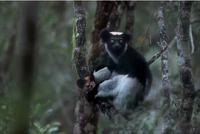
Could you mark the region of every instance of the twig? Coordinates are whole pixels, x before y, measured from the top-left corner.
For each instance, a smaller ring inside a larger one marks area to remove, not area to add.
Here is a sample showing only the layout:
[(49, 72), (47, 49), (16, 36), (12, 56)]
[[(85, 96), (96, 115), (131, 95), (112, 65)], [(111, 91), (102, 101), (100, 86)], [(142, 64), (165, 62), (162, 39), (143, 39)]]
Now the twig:
[(149, 65), (150, 65), (158, 59), (166, 49), (174, 44), (175, 44), (177, 37), (176, 39), (176, 35), (171, 42), (170, 42), (168, 46), (165, 47), (156, 54), (147, 62), (148, 64)]
[(194, 52), (195, 47), (194, 44), (192, 32), (192, 25), (190, 23), (189, 29), (189, 33), (191, 44), (191, 54), (195, 53)]
[(189, 24), (200, 23), (200, 19), (194, 19), (189, 22), (191, 23)]

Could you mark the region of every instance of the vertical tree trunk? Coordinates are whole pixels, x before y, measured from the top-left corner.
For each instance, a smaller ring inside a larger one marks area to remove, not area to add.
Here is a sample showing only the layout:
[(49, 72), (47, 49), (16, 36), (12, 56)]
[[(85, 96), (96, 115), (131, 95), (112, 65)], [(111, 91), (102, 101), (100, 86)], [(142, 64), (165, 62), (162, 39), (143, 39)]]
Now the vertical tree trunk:
[(103, 45), (100, 45), (100, 40), (99, 36), (100, 32), (102, 29), (107, 27), (109, 30), (114, 31), (118, 30), (121, 21), (123, 10), (124, 12), (124, 2), (120, 2), (112, 1), (113, 2), (98, 1), (97, 4), (96, 12), (95, 17), (94, 28), (92, 34), (92, 48), (89, 54), (89, 56), (88, 63), (90, 72), (94, 72), (93, 71), (99, 64), (105, 55), (105, 51)]
[(101, 58), (104, 57), (105, 53), (103, 45), (100, 45), (100, 40), (99, 35), (102, 29), (106, 28), (108, 24), (111, 12), (113, 9), (114, 4), (115, 2), (102, 1), (98, 1), (97, 4), (95, 16), (94, 27), (92, 33), (92, 38), (91, 40), (92, 46), (91, 50), (89, 54), (88, 63), (90, 72), (91, 72), (95, 71), (93, 70), (99, 65), (97, 64), (101, 62)]
[(110, 16), (111, 12), (112, 12), (113, 8), (115, 2), (102, 1), (98, 1), (97, 4), (97, 6), (95, 16), (94, 28), (92, 32), (92, 45), (96, 45), (99, 41), (99, 34), (101, 30), (107, 26)]
[(85, 77), (89, 74), (87, 65), (86, 60), (86, 55), (85, 46), (86, 38), (85, 34), (86, 24), (86, 15), (85, 11), (84, 2), (74, 2), (75, 21), (75, 26), (76, 26), (75, 30), (75, 34), (76, 44), (74, 51), (74, 61), (76, 68), (77, 73), (79, 77), (83, 79)]
[[(165, 100), (165, 104), (170, 104), (169, 86), (168, 75), (168, 47), (162, 54), (161, 58), (161, 62), (162, 78), (162, 88), (164, 92)], [(161, 49), (163, 49), (168, 46), (168, 39), (166, 31), (165, 20), (165, 12), (166, 2), (161, 2), (160, 9), (159, 7), (158, 14), (158, 23), (160, 35), (160, 43)]]
[(193, 78), (192, 80), (191, 61), (191, 47), (189, 34), (190, 16), (192, 2), (180, 2), (179, 5), (178, 17), (177, 32), (177, 40), (178, 58), (179, 70), (180, 74), (180, 78), (182, 85), (182, 94), (183, 96), (180, 111), (180, 120), (177, 127), (179, 128), (182, 134), (188, 134), (190, 131), (191, 124), (190, 123), (193, 109), (194, 97), (195, 92), (194, 87)]
[(17, 108), (15, 112), (15, 123), (14, 132), (11, 133), (20, 134), (28, 134), (29, 121), (30, 105), (31, 98), (33, 85), (34, 65), (35, 48), (36, 40), (36, 19), (37, 21), (36, 15), (37, 7), (36, 3), (33, 2), (23, 3), (23, 18), (21, 27), (20, 40), (18, 55), (17, 54), (18, 62), (17, 70), (18, 74), (16, 79), (17, 83), (17, 89), (18, 89), (17, 93), (16, 104)]
[(113, 1), (111, 4), (113, 5), (112, 12), (111, 10), (109, 20), (107, 26), (110, 31), (117, 31), (119, 29), (121, 21), (121, 19), (123, 15), (125, 7), (125, 2), (119, 1)]
[[(162, 87), (164, 98), (164, 103), (169, 109), (170, 103), (169, 85), (168, 74), (168, 38), (166, 30), (165, 14), (166, 2), (161, 2), (160, 5), (160, 7), (158, 11), (158, 17), (157, 15), (159, 30), (160, 36), (160, 40), (159, 44), (162, 50), (166, 48), (166, 50), (162, 53), (161, 58), (161, 63), (162, 81)], [(169, 115), (168, 111), (164, 117), (163, 116), (164, 123), (162, 125), (162, 133), (168, 133), (167, 130), (169, 127)]]
[[(76, 40), (76, 44), (74, 52), (74, 60), (78, 76), (82, 79), (84, 79), (89, 73), (88, 68), (86, 63), (85, 52), (85, 43), (86, 37), (85, 39), (86, 20), (86, 16), (84, 4), (86, 3), (79, 1), (75, 1), (74, 3), (75, 21), (76, 29), (75, 34)], [(95, 106), (92, 102), (88, 102), (85, 95), (85, 90), (89, 90), (89, 88), (82, 88), (84, 89), (79, 89), (79, 96), (76, 104), (75, 111), (75, 118), (76, 118), (73, 130), (73, 134), (94, 134), (96, 133), (97, 121), (97, 111), (95, 110)]]

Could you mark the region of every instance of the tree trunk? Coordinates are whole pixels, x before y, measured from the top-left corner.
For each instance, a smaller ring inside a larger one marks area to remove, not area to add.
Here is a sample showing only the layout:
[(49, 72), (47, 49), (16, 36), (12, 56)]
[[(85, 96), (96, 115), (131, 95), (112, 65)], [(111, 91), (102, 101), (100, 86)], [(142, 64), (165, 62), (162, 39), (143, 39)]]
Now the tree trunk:
[[(169, 108), (170, 104), (169, 83), (168, 76), (168, 38), (166, 30), (165, 14), (166, 2), (161, 2), (160, 5), (160, 7), (158, 11), (158, 17), (157, 15), (159, 30), (160, 36), (160, 40), (159, 44), (162, 51), (166, 46), (166, 50), (162, 53), (161, 59), (161, 63), (162, 81), (162, 87), (164, 98), (164, 105), (168, 107), (166, 108)], [(167, 130), (169, 127), (169, 112), (166, 112), (164, 116), (163, 116), (162, 133), (168, 133)]]
[(36, 19), (37, 13), (37, 7), (36, 3), (32, 2), (28, 2), (30, 3), (24, 3), (23, 6), (23, 18), (21, 27), (20, 40), (18, 55), (17, 54), (18, 62), (16, 79), (17, 83), (17, 88), (18, 90), (16, 94), (17, 98), (16, 99), (16, 106), (15, 117), (14, 132), (10, 132), (13, 134), (13, 133), (18, 134), (28, 134), (30, 109), (30, 104), (32, 93), (33, 84), (34, 78), (33, 80), (35, 61), (34, 63), (35, 55), (36, 35), (36, 23), (37, 17)]
[(180, 130), (182, 134), (186, 134), (190, 133), (190, 129), (191, 125), (190, 123), (193, 109), (194, 99), (195, 93), (193, 80), (192, 76), (191, 65), (191, 46), (189, 33), (190, 17), (191, 8), (192, 2), (180, 2), (179, 5), (178, 17), (177, 30), (177, 42), (178, 58), (178, 62), (180, 75), (180, 79), (182, 84), (182, 96), (183, 96), (180, 109), (180, 120), (177, 126)]
[(97, 5), (95, 16), (94, 28), (92, 32), (92, 45), (96, 45), (99, 41), (99, 35), (100, 31), (104, 28), (106, 28), (107, 25), (109, 20), (110, 14), (112, 12), (114, 4), (114, 2), (99, 1), (98, 0)]
[(124, 2), (120, 2), (112, 1), (113, 2), (98, 1), (97, 4), (96, 12), (95, 17), (94, 28), (92, 34), (92, 48), (89, 54), (89, 56), (88, 63), (90, 72), (93, 72), (95, 68), (97, 68), (105, 56), (105, 50), (103, 46), (104, 45), (100, 45), (100, 40), (99, 35), (101, 30), (107, 27), (109, 30), (114, 31), (118, 30), (121, 21), (123, 10), (124, 12)]
[(112, 12), (111, 10), (109, 20), (107, 26), (110, 31), (117, 31), (119, 29), (121, 21), (121, 19), (123, 15), (125, 7), (125, 2), (119, 1), (113, 1), (111, 4), (113, 5)]
[[(170, 101), (169, 89), (168, 72), (168, 47), (162, 54), (161, 58), (161, 62), (162, 78), (162, 88), (164, 92), (165, 100), (165, 104), (168, 104), (169, 107)], [(160, 44), (161, 50), (168, 46), (168, 39), (166, 31), (165, 20), (165, 14), (166, 2), (161, 2), (160, 9), (159, 7), (158, 14), (158, 23), (160, 35)]]
[(77, 73), (79, 77), (83, 79), (84, 77), (88, 76), (89, 72), (88, 73), (88, 68), (87, 66), (85, 53), (86, 53), (85, 45), (86, 39), (85, 34), (86, 24), (86, 20), (84, 2), (74, 2), (75, 21), (76, 25), (75, 33), (76, 45), (74, 51), (74, 61)]
[(100, 40), (99, 35), (102, 29), (106, 28), (108, 24), (110, 16), (111, 13), (115, 2), (112, 2), (98, 1), (95, 15), (94, 28), (92, 32), (92, 38), (91, 40), (92, 46), (91, 50), (89, 54), (88, 63), (90, 72), (93, 72), (94, 70), (98, 65), (98, 63), (100, 63), (102, 58), (104, 57), (105, 53), (104, 53), (105, 51), (103, 45), (100, 45)]
[[(86, 98), (86, 93), (91, 89), (87, 86), (84, 86), (81, 90), (80, 88), (78, 92), (79, 94), (78, 99), (75, 108), (75, 118), (76, 118), (73, 130), (73, 134), (94, 134), (96, 133), (97, 123), (97, 116), (98, 118), (97, 112), (95, 109), (95, 105), (91, 102), (89, 102)], [(84, 4), (86, 3), (79, 1), (75, 1), (74, 3), (75, 19), (75, 23), (76, 29), (75, 34), (76, 40), (76, 44), (74, 52), (74, 61), (76, 68), (78, 76), (82, 79), (89, 75), (88, 67), (87, 67), (85, 55), (85, 43), (86, 37), (85, 39), (86, 20), (86, 16)]]

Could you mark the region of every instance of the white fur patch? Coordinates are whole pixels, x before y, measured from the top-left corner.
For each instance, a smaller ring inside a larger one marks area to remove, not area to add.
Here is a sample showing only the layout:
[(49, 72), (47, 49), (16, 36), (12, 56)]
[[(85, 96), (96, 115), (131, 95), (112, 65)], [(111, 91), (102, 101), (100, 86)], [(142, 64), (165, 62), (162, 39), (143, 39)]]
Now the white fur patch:
[(128, 45), (129, 44), (125, 44), (125, 47), (122, 53), (118, 56), (117, 57), (113, 55), (111, 51), (109, 51), (107, 43), (106, 42), (105, 47), (106, 51), (113, 61), (117, 64), (120, 57), (127, 51)]
[(107, 43), (106, 42), (105, 47), (106, 51), (113, 61), (114, 61), (117, 65), (118, 61), (117, 57), (116, 57), (109, 51)]
[(109, 32), (113, 35), (122, 35), (124, 33), (122, 32)]
[(128, 77), (127, 75), (123, 75), (119, 80), (117, 85), (118, 85), (115, 90), (117, 90), (116, 92), (118, 93), (113, 103), (114, 103), (115, 108), (119, 111), (119, 112), (124, 113), (130, 110), (132, 110), (128, 107), (128, 103), (136, 101), (135, 100), (135, 98), (138, 92), (139, 91), (143, 88), (142, 84), (139, 82), (137, 78)]

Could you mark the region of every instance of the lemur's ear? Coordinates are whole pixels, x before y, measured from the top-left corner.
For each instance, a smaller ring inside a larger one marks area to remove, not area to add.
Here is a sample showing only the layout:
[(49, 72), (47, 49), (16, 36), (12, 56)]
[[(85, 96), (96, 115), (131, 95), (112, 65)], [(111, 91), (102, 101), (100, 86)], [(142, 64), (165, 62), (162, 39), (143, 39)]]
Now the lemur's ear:
[(109, 39), (110, 35), (109, 31), (107, 29), (103, 29), (100, 33), (100, 38), (101, 38), (103, 42), (105, 42)]
[(130, 33), (124, 32), (126, 33), (122, 33), (124, 34), (122, 35), (126, 42), (128, 42), (132, 40), (132, 37)]

